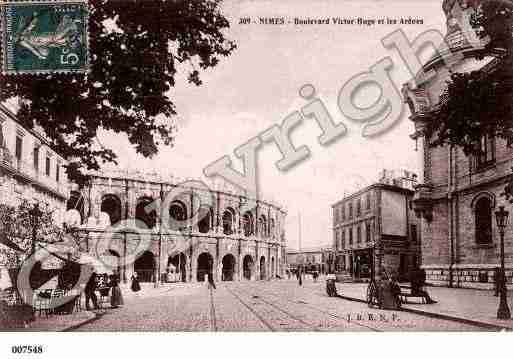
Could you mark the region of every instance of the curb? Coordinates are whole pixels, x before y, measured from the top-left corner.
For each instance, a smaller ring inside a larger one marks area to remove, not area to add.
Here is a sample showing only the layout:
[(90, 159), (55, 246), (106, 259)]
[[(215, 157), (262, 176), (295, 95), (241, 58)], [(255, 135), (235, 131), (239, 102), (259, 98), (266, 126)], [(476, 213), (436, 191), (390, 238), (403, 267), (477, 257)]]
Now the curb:
[(92, 317), (84, 320), (80, 322), (69, 326), (62, 329), (58, 330), (58, 332), (69, 332), (77, 329), (96, 320), (100, 318), (102, 314), (101, 314), (94, 312), (90, 312), (94, 315)]
[[(405, 307), (401, 307), (400, 311), (402, 311), (428, 317), (452, 321), (464, 324), (476, 326), (484, 329), (497, 330), (501, 330), (512, 331), (512, 328), (496, 324), (480, 321), (459, 317), (444, 314), (425, 311)], [(349, 297), (341, 295), (337, 295), (339, 298), (351, 301), (363, 303), (368, 303), (364, 300), (359, 298)]]

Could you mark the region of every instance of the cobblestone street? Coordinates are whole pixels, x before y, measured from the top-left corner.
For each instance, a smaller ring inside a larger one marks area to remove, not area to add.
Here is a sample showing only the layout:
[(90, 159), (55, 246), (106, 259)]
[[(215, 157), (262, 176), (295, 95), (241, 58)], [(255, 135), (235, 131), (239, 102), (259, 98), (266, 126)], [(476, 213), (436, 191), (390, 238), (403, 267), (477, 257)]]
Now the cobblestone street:
[(388, 311), (368, 308), (366, 304), (326, 296), (324, 280), (316, 283), (308, 281), (301, 287), (294, 281), (283, 280), (267, 282), (226, 282), (218, 283), (217, 289), (210, 291), (204, 283), (169, 285), (158, 288), (145, 288), (138, 296), (125, 290), (125, 306), (117, 309), (108, 309), (96, 320), (79, 328), (78, 331), (354, 331), (475, 331), (484, 329), (447, 320), (442, 320), (400, 311)]

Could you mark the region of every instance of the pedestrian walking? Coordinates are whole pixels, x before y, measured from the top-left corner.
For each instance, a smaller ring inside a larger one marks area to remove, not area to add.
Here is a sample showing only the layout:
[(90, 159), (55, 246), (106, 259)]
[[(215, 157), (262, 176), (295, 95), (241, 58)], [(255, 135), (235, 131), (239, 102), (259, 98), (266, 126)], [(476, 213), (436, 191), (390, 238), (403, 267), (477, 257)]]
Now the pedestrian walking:
[(98, 309), (98, 305), (97, 298), (95, 292), (97, 288), (97, 273), (93, 272), (87, 283), (85, 287), (86, 306), (86, 310), (90, 310), (90, 301), (92, 301), (94, 309)]
[(116, 308), (123, 305), (124, 303), (121, 290), (119, 286), (119, 281), (117, 275), (112, 275), (110, 279), (110, 283), (109, 284), (112, 289), (111, 290), (111, 304), (112, 308)]
[(141, 289), (141, 287), (139, 283), (137, 272), (134, 272), (134, 273), (131, 278), (131, 290), (136, 293), (140, 291)]
[(302, 286), (302, 274), (301, 270), (298, 270), (298, 276), (299, 286)]

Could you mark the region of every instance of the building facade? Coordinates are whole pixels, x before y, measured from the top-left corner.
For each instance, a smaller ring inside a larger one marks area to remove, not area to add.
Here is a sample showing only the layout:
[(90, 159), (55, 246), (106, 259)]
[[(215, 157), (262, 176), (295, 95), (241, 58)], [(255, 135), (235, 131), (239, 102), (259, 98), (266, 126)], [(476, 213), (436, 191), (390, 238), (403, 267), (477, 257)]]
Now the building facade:
[(0, 203), (17, 206), (23, 198), (43, 206), (47, 205), (53, 210), (64, 211), (69, 191), (69, 184), (63, 167), (66, 163), (65, 159), (52, 149), (38, 132), (24, 128), (17, 120), (14, 113), (5, 106), (0, 103)]
[(71, 192), (68, 209), (77, 213), (77, 222), (84, 239), (84, 249), (106, 263), (111, 263), (125, 281), (136, 271), (141, 280), (146, 282), (167, 281), (171, 272), (181, 281), (188, 282), (203, 281), (206, 274), (211, 273), (216, 281), (271, 279), (283, 274), (285, 262), (284, 253), (285, 246), (284, 223), (286, 213), (279, 206), (259, 200), (250, 199), (235, 193), (223, 191), (210, 191), (201, 187), (175, 184), (154, 175), (112, 172), (92, 175), (89, 186)]
[(300, 250), (287, 249), (286, 251), (288, 268), (295, 270), (300, 266), (304, 267), (306, 271), (311, 271), (315, 270), (321, 273), (328, 273), (332, 271), (333, 260), (334, 256), (332, 246), (324, 246), (320, 247), (305, 248)]
[(382, 269), (391, 274), (396, 274), (403, 278), (407, 277), (409, 270), (417, 266), (419, 251), (419, 231), (416, 218), (412, 209), (411, 202), (413, 195), (412, 184), (417, 179), (414, 174), (407, 173), (401, 178), (392, 178), (387, 176), (385, 171), (380, 181), (342, 199), (332, 206), (333, 230), (333, 246), (336, 256), (335, 271), (348, 273), (354, 278), (360, 278), (371, 277), (373, 273), (379, 274)]
[[(435, 70), (438, 75), (416, 88), (412, 83), (404, 85), (403, 93), (411, 111), (411, 119), (415, 125), (415, 132), (412, 136), (416, 143), (422, 170), (414, 199), (414, 207), (421, 221), (422, 251), (421, 266), (426, 270), (428, 282), (438, 285), (459, 287), (492, 288), (494, 284), (494, 268), (499, 267), (499, 234), (496, 224), (494, 212), (501, 204), (511, 211), (509, 204), (500, 196), (513, 167), (513, 150), (507, 141), (484, 134), (480, 142), (481, 154), (466, 156), (460, 148), (448, 145), (435, 147), (431, 145), (433, 137), (427, 130), (429, 124), (436, 116), (450, 75), (449, 71), (462, 72), (479, 71), (484, 76), (496, 66), (498, 59), (491, 52), (478, 59), (476, 55), (483, 55), (483, 44), (472, 31), (464, 33), (462, 29), (471, 27), (457, 25), (468, 22), (474, 10), (462, 1), (446, 0), (443, 5), (448, 31), (445, 41), (454, 55), (463, 55), (463, 59), (447, 67), (440, 53), (424, 65), (424, 71)], [(505, 244), (505, 253), (507, 280), (511, 283), (513, 272), (513, 244), (512, 227), (510, 223), (506, 229)]]

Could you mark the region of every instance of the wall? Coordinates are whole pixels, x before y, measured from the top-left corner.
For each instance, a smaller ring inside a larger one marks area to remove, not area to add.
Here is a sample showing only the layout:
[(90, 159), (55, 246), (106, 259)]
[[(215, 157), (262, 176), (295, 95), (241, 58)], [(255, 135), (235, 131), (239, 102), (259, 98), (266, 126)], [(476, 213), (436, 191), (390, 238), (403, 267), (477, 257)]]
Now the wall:
[(407, 207), (406, 198), (404, 194), (383, 190), (382, 193), (382, 234), (386, 235), (407, 236)]

